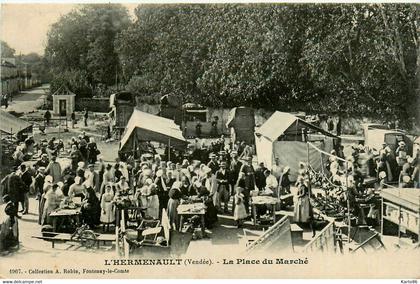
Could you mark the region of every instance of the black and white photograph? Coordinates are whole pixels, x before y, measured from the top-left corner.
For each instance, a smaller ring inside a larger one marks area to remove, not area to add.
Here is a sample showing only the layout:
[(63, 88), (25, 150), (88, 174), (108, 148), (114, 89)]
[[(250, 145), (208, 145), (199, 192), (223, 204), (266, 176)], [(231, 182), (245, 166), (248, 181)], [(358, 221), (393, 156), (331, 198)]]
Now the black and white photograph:
[(416, 3), (322, 3), (170, 2), (15, 3), (6, 1), (0, 5), (1, 70), (0, 123), (0, 279), (39, 279), (244, 278), (379, 278), (418, 279), (420, 274), (420, 6)]

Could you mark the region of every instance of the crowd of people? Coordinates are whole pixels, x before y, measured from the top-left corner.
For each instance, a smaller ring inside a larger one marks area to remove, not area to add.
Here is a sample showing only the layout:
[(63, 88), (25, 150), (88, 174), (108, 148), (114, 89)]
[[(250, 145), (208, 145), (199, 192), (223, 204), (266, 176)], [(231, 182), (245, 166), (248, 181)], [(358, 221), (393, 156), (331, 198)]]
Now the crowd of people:
[[(261, 162), (255, 169), (253, 165), (253, 148), (243, 143), (226, 144), (223, 136), (204, 147), (198, 138), (192, 144), (192, 151), (189, 157), (166, 160), (156, 153), (138, 158), (131, 156), (124, 162), (119, 157), (113, 163), (106, 163), (102, 159), (94, 138), (83, 133), (77, 137), (73, 137), (66, 143), (55, 138), (39, 143), (36, 161), (31, 165), (25, 162), (34, 150), (35, 141), (30, 137), (19, 145), (14, 153), (15, 169), (2, 180), (4, 200), (8, 203), (7, 216), (21, 218), (19, 213), (27, 214), (30, 207), (28, 196), (30, 192), (35, 193), (39, 211), (38, 223), (43, 226), (53, 224), (49, 213), (80, 201), (81, 211), (81, 222), (94, 228), (102, 224), (105, 232), (116, 222), (118, 206), (128, 199), (141, 210), (144, 218), (161, 219), (163, 212), (167, 212), (172, 229), (179, 230), (180, 223), (177, 208), (181, 203), (202, 202), (206, 205), (205, 226), (210, 229), (217, 221), (219, 214), (232, 215), (238, 227), (242, 226), (244, 221), (251, 218), (250, 202), (251, 196), (264, 195), (276, 198), (286, 206), (293, 205), (295, 222), (312, 224), (313, 212), (310, 200), (311, 189), (317, 178), (309, 165), (301, 162), (297, 179), (290, 178), (290, 167), (281, 164), (277, 157), (270, 170)], [(327, 161), (325, 174), (321, 177), (320, 182), (332, 185), (331, 194), (344, 201), (350, 200), (351, 206), (357, 209), (357, 198), (369, 198), (374, 192), (364, 184), (364, 168), (369, 166), (366, 160), (373, 161), (373, 171), (379, 187), (384, 187), (396, 177), (400, 187), (419, 187), (419, 152), (413, 157), (408, 156), (404, 143), (400, 143), (399, 147), (393, 152), (386, 144), (377, 152), (367, 149), (362, 145), (352, 147), (352, 152), (345, 155), (342, 147), (332, 151)], [(297, 193), (292, 200), (281, 200), (281, 196), (290, 194), (292, 185), (297, 187)], [(258, 216), (270, 213), (268, 207), (258, 205)]]
[[(420, 154), (418, 150), (411, 156), (408, 155), (408, 149), (402, 140), (393, 152), (390, 146), (383, 142), (381, 149), (370, 149), (362, 144), (352, 146), (348, 148), (345, 155), (344, 147), (339, 147), (338, 150), (332, 150), (327, 159), (326, 170), (323, 174), (313, 172), (311, 177), (312, 183), (324, 189), (327, 201), (331, 205), (337, 204), (345, 213), (349, 208), (351, 213), (356, 219), (356, 224), (369, 225), (378, 225), (379, 222), (380, 198), (378, 194), (383, 188), (391, 187), (406, 188), (420, 188), (420, 178), (419, 174), (420, 166), (419, 160)], [(370, 209), (367, 214), (365, 213), (363, 207)], [(334, 214), (339, 214), (335, 210)]]

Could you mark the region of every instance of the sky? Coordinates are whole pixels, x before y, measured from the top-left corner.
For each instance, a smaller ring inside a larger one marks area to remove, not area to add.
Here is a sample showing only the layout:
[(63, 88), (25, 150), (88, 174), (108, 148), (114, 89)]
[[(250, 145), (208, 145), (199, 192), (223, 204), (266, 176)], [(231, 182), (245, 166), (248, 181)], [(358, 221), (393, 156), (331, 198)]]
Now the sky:
[[(51, 24), (56, 23), (61, 16), (66, 14), (79, 5), (74, 3), (70, 4), (32, 3), (34, 4), (24, 3), (20, 4), (1, 4), (0, 9), (0, 39), (8, 43), (8, 45), (16, 50), (16, 55), (34, 52), (43, 55), (47, 39), (47, 33)], [(131, 4), (124, 4), (128, 9), (131, 15), (133, 15), (134, 8), (139, 4), (129, 3)]]

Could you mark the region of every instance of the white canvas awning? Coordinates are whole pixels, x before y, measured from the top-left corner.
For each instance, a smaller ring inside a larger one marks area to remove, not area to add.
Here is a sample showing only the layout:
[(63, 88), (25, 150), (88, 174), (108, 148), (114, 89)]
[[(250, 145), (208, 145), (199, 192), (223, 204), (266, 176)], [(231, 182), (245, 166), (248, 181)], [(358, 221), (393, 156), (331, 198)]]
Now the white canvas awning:
[(256, 134), (267, 138), (271, 141), (275, 141), (282, 135), (286, 134), (290, 134), (301, 135), (301, 128), (306, 128), (315, 132), (318, 132), (330, 137), (337, 137), (333, 134), (307, 122), (292, 114), (283, 112), (276, 111), (263, 125), (256, 130)]
[[(320, 169), (322, 165), (320, 153), (313, 149), (308, 147), (301, 131), (305, 129), (309, 135), (319, 133), (329, 137), (337, 137), (337, 136), (309, 123), (290, 113), (276, 112), (254, 133), (256, 137), (255, 142), (258, 162), (263, 162), (270, 170), (276, 159), (279, 159), (280, 165), (285, 166), (289, 166), (291, 170), (290, 178), (294, 181), (297, 175), (300, 161), (306, 162), (309, 158), (311, 165), (314, 169)], [(332, 143), (327, 143), (327, 139), (323, 137), (323, 142), (319, 145), (324, 151)]]
[(1, 110), (0, 111), (0, 131), (5, 133), (8, 134), (17, 134), (21, 132), (25, 131), (31, 128), (32, 124), (5, 111)]
[(182, 150), (186, 148), (188, 142), (184, 138), (179, 126), (175, 124), (173, 120), (154, 115), (135, 109), (127, 124), (127, 128), (122, 137), (120, 146), (120, 150), (124, 148), (131, 150), (136, 142), (149, 141), (153, 141), (165, 144), (169, 144), (175, 148)]

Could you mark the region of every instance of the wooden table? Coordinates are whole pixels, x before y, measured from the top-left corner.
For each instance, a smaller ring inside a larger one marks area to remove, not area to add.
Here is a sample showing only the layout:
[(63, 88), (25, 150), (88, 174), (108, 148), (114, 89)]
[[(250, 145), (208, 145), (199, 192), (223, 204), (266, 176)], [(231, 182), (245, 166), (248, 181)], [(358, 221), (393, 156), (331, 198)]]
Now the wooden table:
[(75, 221), (77, 225), (77, 227), (80, 223), (80, 221), (81, 207), (78, 207), (74, 209), (57, 209), (49, 214), (49, 217), (51, 217), (53, 225), (53, 232), (57, 232), (57, 223), (59, 219), (71, 219)]
[(255, 226), (257, 223), (257, 219), (256, 206), (258, 205), (262, 205), (271, 206), (272, 212), (273, 223), (276, 223), (276, 220), (275, 207), (278, 202), (279, 201), (275, 198), (270, 196), (254, 196), (251, 198), (252, 204), (252, 206), (253, 222)]
[(180, 216), (180, 230), (182, 229), (184, 221), (184, 217), (187, 216), (192, 217), (190, 216), (200, 215), (201, 219), (201, 229), (204, 236), (205, 232), (205, 220), (206, 206), (202, 203), (194, 203), (190, 204), (180, 204), (177, 208), (178, 215)]

